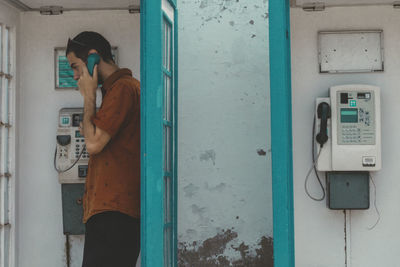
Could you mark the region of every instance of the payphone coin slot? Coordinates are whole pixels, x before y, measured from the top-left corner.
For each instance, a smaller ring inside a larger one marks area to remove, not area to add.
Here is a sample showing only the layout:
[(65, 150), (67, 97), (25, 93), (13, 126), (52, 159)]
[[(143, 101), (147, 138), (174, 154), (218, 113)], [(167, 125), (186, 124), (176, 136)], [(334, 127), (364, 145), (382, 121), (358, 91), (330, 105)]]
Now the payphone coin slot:
[(348, 100), (349, 96), (348, 98), (348, 93), (340, 93), (340, 103), (343, 104), (348, 104)]

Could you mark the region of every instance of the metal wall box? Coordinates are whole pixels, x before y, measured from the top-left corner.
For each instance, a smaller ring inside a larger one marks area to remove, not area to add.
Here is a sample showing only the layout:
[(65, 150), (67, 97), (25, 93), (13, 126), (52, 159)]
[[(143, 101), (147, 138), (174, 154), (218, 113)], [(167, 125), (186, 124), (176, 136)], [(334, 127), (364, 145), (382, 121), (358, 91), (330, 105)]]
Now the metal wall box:
[(352, 73), (375, 72), (380, 72), (384, 70), (383, 31), (381, 30), (367, 30), (363, 31), (322, 31), (318, 33), (318, 49), (319, 69), (320, 73)]
[(369, 184), (369, 172), (327, 172), (327, 204), (330, 209), (369, 209), (370, 200), (369, 191), (370, 193)]
[(62, 184), (62, 197), (63, 219), (63, 230), (64, 234), (75, 235), (81, 235), (85, 233), (85, 227), (82, 221), (83, 215), (83, 210), (82, 201), (84, 192), (84, 188), (85, 184)]
[(322, 2), (327, 7), (350, 6), (354, 6), (363, 5), (361, 6), (370, 5), (393, 5), (394, 0), (292, 0), (292, 6), (301, 7), (317, 2)]

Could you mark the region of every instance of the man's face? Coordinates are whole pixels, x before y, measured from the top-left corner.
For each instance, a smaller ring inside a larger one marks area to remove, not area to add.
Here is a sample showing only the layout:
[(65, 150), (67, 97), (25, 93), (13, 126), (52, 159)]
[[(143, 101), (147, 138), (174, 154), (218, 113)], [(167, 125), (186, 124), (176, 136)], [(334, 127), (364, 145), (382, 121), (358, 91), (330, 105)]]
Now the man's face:
[(67, 58), (72, 69), (74, 74), (74, 80), (78, 80), (82, 74), (83, 72), (83, 67), (85, 64), (86, 63), (79, 58), (77, 57), (76, 56), (74, 52), (70, 52), (69, 54), (68, 52)]

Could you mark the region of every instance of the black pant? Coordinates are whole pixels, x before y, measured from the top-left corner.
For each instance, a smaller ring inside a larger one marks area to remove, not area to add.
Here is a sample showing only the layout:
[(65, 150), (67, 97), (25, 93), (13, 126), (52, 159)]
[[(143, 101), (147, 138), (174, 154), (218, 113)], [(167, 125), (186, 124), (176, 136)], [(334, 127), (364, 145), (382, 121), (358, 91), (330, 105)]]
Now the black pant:
[(82, 267), (135, 267), (136, 262), (140, 251), (140, 220), (118, 212), (104, 212), (93, 216), (87, 221), (86, 226), (84, 251)]

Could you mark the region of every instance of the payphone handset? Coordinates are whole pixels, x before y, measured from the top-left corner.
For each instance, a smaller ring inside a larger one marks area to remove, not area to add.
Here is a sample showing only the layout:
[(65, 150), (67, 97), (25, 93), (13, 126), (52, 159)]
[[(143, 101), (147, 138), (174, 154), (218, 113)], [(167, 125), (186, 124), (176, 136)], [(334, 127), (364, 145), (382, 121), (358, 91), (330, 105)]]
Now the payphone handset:
[[(318, 98), (316, 102), (316, 117), (317, 125), (315, 132), (316, 137), (326, 134), (327, 138), (325, 143), (317, 138), (315, 142), (319, 156), (316, 165), (318, 171), (376, 171), (381, 169), (381, 137), (380, 88), (375, 86), (365, 85), (342, 85), (330, 87), (330, 98)], [(322, 108), (328, 105), (330, 109)]]
[(59, 174), (59, 182), (63, 184), (66, 183), (84, 183), (87, 175), (89, 156), (88, 152), (86, 151), (84, 139), (79, 130), (80, 123), (83, 118), (83, 108), (64, 108), (59, 111), (59, 120), (56, 139), (57, 141), (55, 156), (55, 167)]

